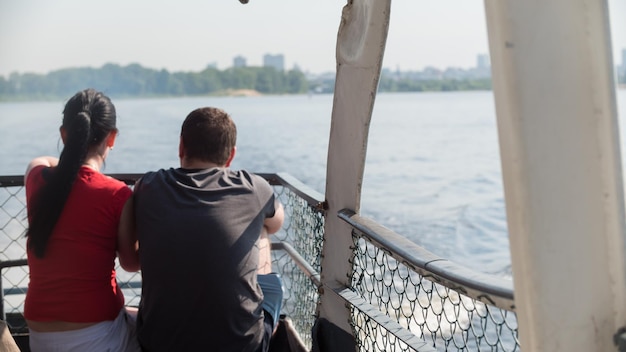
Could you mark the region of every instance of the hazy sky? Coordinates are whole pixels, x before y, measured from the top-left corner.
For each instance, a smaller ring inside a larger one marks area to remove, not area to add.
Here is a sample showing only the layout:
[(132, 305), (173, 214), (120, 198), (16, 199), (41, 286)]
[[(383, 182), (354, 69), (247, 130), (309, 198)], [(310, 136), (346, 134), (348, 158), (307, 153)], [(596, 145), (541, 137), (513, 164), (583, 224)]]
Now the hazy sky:
[[(287, 68), (296, 64), (303, 70), (317, 73), (335, 70), (335, 42), (344, 0), (252, 0), (244, 6), (237, 0), (111, 0), (98, 2), (81, 0), (0, 0), (0, 75), (6, 76), (12, 72), (46, 73), (52, 70), (69, 67), (99, 67), (108, 62), (123, 65), (138, 63), (145, 67), (175, 71), (199, 71), (214, 62), (220, 70), (230, 67), (235, 56), (240, 55), (247, 58), (248, 65), (261, 65), (263, 54), (284, 54)], [(393, 0), (390, 27), (384, 62), (385, 67), (404, 70), (420, 70), (427, 66), (442, 68), (451, 66), (467, 68), (476, 66), (476, 55), (488, 52), (483, 0)], [(626, 47), (626, 0), (610, 0), (616, 65), (621, 62), (621, 49)]]

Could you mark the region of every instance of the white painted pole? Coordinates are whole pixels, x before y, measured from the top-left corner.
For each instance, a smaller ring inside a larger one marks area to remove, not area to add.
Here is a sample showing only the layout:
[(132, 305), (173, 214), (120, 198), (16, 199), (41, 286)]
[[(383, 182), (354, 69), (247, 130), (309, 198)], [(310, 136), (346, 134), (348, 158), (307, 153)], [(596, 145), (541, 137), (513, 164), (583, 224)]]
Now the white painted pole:
[(624, 198), (607, 1), (601, 0), (485, 0), (503, 173), (521, 347), (523, 351), (614, 351), (613, 335), (625, 324)]
[[(336, 52), (337, 58), (337, 70), (327, 164), (326, 199), (329, 207), (326, 218), (321, 277), (322, 283), (334, 287), (336, 282), (348, 286), (350, 267), (349, 261), (352, 251), (351, 228), (337, 217), (337, 212), (346, 207), (358, 213), (360, 205), (360, 195), (365, 162), (368, 131), (380, 74), (388, 27), (391, 0), (352, 0), (344, 7), (338, 35)], [(323, 292), (318, 316), (329, 321), (345, 331), (351, 333), (349, 322), (349, 310), (339, 297), (330, 292)]]

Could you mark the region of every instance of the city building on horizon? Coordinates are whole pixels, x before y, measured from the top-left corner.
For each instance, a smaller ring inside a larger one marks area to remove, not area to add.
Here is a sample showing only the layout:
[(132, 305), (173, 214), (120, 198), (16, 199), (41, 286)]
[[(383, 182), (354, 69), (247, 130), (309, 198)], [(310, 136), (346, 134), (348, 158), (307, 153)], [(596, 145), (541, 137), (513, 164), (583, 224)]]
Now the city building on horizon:
[(265, 54), (263, 57), (263, 66), (266, 67), (273, 67), (278, 71), (284, 71), (284, 56), (281, 54), (274, 55), (270, 54)]
[(481, 69), (489, 69), (490, 67), (490, 58), (488, 54), (480, 54), (478, 55), (477, 56), (477, 63), (476, 68)]
[(468, 68), (452, 67), (441, 69), (432, 66), (428, 66), (420, 71), (401, 71), (400, 67), (398, 67), (394, 70), (387, 68), (383, 68), (382, 75), (398, 80), (402, 79), (415, 80), (445, 80), (449, 79), (453, 80), (474, 79), (491, 79), (491, 73), (490, 58), (488, 54), (478, 54), (476, 57), (476, 66)]
[(240, 55), (233, 58), (233, 67), (237, 68), (240, 67), (246, 67), (247, 63), (246, 58)]

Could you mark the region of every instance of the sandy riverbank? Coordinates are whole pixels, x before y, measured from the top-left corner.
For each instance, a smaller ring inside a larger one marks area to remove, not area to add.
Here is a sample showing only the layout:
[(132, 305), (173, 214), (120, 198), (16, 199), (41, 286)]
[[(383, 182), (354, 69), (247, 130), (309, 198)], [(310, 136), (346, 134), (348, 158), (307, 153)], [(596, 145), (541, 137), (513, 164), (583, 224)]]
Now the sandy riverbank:
[(228, 96), (243, 97), (260, 96), (264, 94), (252, 89), (226, 89), (228, 90), (223, 90), (215, 93), (212, 95), (224, 96)]

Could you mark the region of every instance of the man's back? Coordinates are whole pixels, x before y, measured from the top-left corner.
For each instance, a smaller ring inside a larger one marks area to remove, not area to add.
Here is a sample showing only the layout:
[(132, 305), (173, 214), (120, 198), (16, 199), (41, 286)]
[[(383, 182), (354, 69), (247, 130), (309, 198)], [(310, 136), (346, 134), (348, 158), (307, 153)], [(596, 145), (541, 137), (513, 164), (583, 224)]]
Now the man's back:
[(216, 351), (251, 351), (257, 348), (263, 335), (262, 293), (257, 284), (258, 249), (255, 245), (259, 237), (265, 217), (272, 217), (275, 212), (273, 190), (264, 179), (243, 171), (232, 171), (226, 167), (200, 170), (170, 169), (146, 174), (135, 189), (136, 218), (143, 282), (138, 324), (139, 342), (148, 351), (210, 349)]

